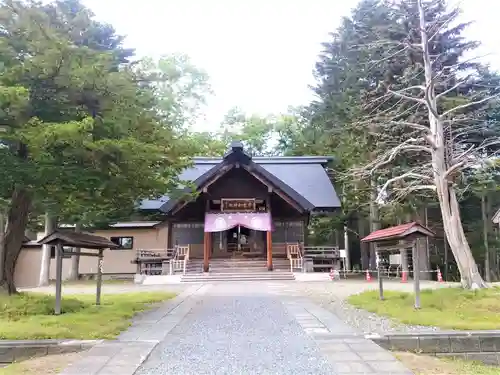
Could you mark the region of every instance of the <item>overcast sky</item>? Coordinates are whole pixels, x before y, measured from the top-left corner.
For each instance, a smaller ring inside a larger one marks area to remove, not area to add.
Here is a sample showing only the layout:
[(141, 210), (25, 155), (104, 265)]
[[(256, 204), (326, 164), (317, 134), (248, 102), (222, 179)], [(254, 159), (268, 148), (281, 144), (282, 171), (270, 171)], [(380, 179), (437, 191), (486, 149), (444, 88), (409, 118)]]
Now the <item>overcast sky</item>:
[[(307, 86), (313, 82), (311, 73), (322, 43), (328, 40), (328, 33), (335, 30), (341, 17), (348, 14), (358, 0), (143, 0), (139, 1), (109, 0), (83, 0), (96, 14), (99, 19), (113, 24), (119, 33), (127, 36), (126, 45), (135, 48), (139, 55), (159, 56), (174, 52), (187, 53), (196, 65), (206, 70), (210, 76), (215, 95), (210, 99), (205, 121), (200, 122), (199, 129), (210, 129), (218, 124), (227, 110), (233, 106), (240, 106), (244, 111), (262, 114), (284, 112), (289, 105), (306, 104), (312, 95)], [(483, 47), (479, 54), (491, 54), (484, 59), (500, 70), (500, 34), (498, 30), (500, 0), (461, 0), (465, 19), (477, 21), (468, 31), (468, 37), (483, 41)]]

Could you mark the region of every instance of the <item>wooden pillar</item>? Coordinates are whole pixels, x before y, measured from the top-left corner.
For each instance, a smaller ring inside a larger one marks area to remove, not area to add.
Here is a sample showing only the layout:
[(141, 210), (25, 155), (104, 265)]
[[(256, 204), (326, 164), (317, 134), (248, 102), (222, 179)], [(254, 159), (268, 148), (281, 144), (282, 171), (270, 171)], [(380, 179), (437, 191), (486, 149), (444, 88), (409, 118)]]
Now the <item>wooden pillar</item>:
[(271, 230), (266, 232), (267, 236), (267, 267), (269, 271), (272, 271), (273, 269), (272, 250), (272, 234)]
[(171, 221), (169, 221), (167, 225), (167, 242), (166, 247), (167, 245), (167, 250), (169, 249), (173, 249), (173, 225)]
[(413, 279), (414, 283), (415, 305), (414, 304), (415, 309), (420, 309), (421, 305), (420, 298), (420, 278), (419, 257), (419, 253), (418, 248), (415, 242), (412, 245), (413, 271), (414, 275)]
[(63, 257), (63, 247), (61, 243), (57, 243), (56, 248), (56, 274), (55, 297), (55, 304), (54, 315), (60, 315), (61, 313), (62, 286), (62, 279)]
[(96, 296), (96, 305), (100, 305), (101, 303), (101, 297), (102, 283), (103, 263), (103, 249), (99, 249), (98, 252), (98, 260), (97, 275)]
[(209, 232), (204, 232), (204, 254), (203, 271), (205, 272), (209, 272), (209, 265), (210, 247), (210, 237), (211, 233)]
[[(266, 232), (266, 236), (267, 262), (267, 267), (269, 271), (273, 271), (272, 249), (272, 234), (271, 230), (270, 230)], [(271, 212), (271, 198), (272, 190), (270, 187), (268, 190), (268, 194), (266, 198), (266, 209), (270, 216), (270, 220), (272, 220)]]

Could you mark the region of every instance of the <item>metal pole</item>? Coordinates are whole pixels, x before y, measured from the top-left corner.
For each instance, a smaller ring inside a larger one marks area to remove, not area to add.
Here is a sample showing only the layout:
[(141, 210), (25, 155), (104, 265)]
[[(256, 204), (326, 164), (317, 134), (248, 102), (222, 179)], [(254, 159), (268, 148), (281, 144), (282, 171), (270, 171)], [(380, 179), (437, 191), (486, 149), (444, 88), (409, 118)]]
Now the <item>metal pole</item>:
[(415, 305), (415, 309), (420, 309), (421, 305), (420, 298), (420, 277), (419, 262), (419, 258), (418, 249), (416, 245), (416, 241), (412, 245), (412, 252), (414, 279), (414, 283)]
[(56, 274), (55, 297), (55, 307), (54, 311), (55, 315), (61, 315), (61, 308), (62, 286), (62, 276), (63, 256), (62, 258), (63, 252), (63, 248), (61, 243), (56, 244)]
[(103, 262), (103, 249), (99, 249), (98, 258), (97, 280), (96, 295), (96, 305), (100, 305), (101, 299), (102, 280)]

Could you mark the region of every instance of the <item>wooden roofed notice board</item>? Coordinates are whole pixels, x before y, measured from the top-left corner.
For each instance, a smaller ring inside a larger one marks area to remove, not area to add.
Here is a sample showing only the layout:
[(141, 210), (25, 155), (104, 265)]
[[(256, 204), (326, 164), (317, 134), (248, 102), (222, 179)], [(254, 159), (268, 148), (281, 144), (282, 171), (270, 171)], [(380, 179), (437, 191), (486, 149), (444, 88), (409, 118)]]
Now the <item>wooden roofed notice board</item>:
[[(409, 223), (378, 230), (371, 233), (360, 241), (374, 244), (376, 252), (391, 252), (411, 249), (412, 253), (414, 280), (415, 306), (416, 309), (420, 308), (420, 279), (419, 256), (416, 245), (418, 238), (433, 237), (434, 233), (426, 227), (416, 222)], [(379, 295), (381, 300), (384, 299), (382, 274), (378, 264), (378, 275)]]
[(55, 315), (61, 314), (62, 280), (62, 263), (63, 257), (70, 257), (76, 253), (68, 251), (64, 247), (81, 248), (92, 250), (97, 250), (97, 252), (79, 252), (78, 256), (89, 256), (98, 258), (97, 267), (96, 305), (100, 305), (102, 283), (103, 249), (114, 249), (120, 246), (106, 238), (87, 233), (75, 232), (57, 230), (38, 241), (38, 244), (56, 246), (56, 281), (55, 306), (54, 311)]

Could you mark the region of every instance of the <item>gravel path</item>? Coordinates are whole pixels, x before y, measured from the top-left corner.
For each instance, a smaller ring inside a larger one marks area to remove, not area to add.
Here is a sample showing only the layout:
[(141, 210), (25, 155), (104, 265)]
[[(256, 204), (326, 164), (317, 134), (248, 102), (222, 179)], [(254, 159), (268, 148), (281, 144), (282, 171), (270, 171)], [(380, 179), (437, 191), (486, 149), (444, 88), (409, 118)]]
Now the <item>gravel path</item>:
[(289, 315), (279, 299), (267, 293), (264, 287), (261, 294), (257, 284), (246, 284), (247, 288), (242, 291), (241, 287), (226, 285), (214, 285), (205, 297), (198, 300), (196, 305), (179, 325), (175, 327), (151, 354), (135, 375), (152, 375), (167, 374), (171, 375), (228, 374), (234, 375), (245, 374), (319, 374), (335, 374), (331, 366), (322, 355), (312, 339), (304, 331), (293, 317)]

